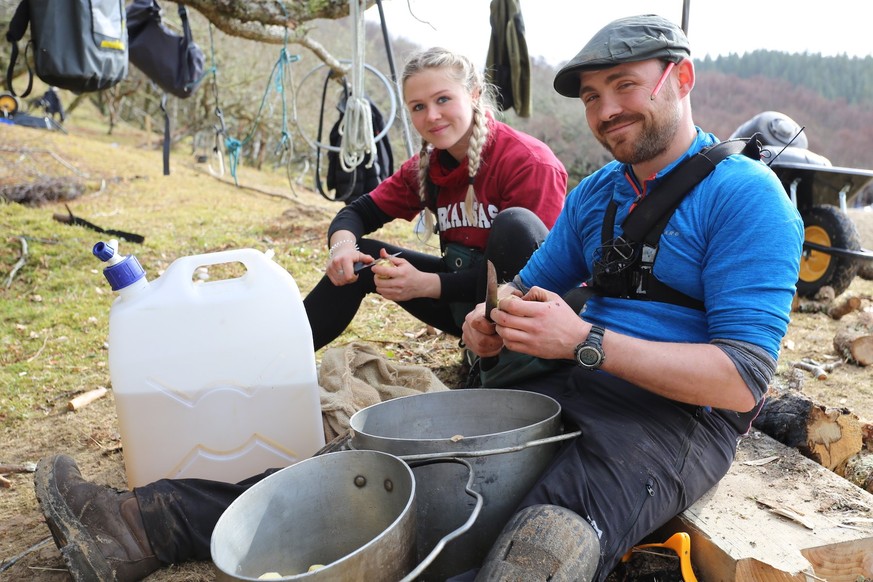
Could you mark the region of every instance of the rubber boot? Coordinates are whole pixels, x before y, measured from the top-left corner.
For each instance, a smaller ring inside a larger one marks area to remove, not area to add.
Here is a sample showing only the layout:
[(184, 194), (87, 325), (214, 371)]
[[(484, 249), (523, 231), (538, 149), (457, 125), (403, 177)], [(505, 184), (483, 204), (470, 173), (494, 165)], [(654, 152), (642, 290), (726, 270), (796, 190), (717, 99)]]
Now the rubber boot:
[(476, 577), (474, 582), (532, 582), (539, 581), (562, 582), (588, 582), (592, 580), (596, 571), (600, 556), (599, 540), (592, 526), (576, 513), (562, 507), (551, 505), (536, 505), (524, 509), (515, 514), (504, 528), (485, 560)]
[(36, 496), (49, 528), (74, 580), (78, 582), (139, 581), (162, 566), (150, 546), (136, 498), (132, 492), (117, 490), (85, 481), (73, 459), (66, 454), (40, 459), (35, 474)]

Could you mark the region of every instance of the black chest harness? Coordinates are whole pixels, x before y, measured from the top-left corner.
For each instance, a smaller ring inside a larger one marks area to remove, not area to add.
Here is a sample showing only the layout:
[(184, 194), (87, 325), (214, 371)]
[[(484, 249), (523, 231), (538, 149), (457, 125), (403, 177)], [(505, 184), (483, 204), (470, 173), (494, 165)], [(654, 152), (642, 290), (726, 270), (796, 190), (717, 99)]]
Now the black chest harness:
[(732, 154), (741, 153), (755, 160), (760, 160), (760, 144), (756, 135), (749, 138), (727, 140), (704, 149), (681, 164), (658, 184), (654, 191), (637, 203), (636, 207), (622, 222), (622, 234), (615, 238), (614, 229), (617, 206), (614, 200), (608, 204), (602, 230), (602, 244), (594, 253), (593, 277), (586, 284), (570, 293), (570, 304), (581, 309), (581, 303), (593, 294), (608, 297), (664, 302), (703, 311), (703, 302), (668, 286), (656, 278), (653, 271), (660, 238), (669, 220), (687, 193), (714, 170), (718, 163)]

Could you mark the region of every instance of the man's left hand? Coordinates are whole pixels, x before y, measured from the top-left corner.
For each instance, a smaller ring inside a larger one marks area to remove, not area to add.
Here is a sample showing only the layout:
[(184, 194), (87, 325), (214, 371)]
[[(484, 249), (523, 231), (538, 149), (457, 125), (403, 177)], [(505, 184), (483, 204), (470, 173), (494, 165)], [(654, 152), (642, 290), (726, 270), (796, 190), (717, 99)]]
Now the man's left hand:
[(587, 334), (590, 324), (583, 321), (573, 309), (559, 295), (538, 287), (534, 287), (522, 297), (511, 296), (501, 300), (497, 309), (493, 310), (491, 316), (496, 325), (496, 332), (502, 337), (504, 345), (510, 350), (549, 359), (572, 359), (574, 355), (574, 348)]

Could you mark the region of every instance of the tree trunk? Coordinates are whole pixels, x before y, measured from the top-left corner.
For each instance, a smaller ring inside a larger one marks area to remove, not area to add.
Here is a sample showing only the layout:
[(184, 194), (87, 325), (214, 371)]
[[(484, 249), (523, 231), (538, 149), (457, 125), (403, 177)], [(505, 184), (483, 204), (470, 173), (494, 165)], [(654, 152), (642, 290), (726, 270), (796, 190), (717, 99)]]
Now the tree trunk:
[(788, 391), (776, 397), (768, 399), (754, 423), (754, 427), (788, 446), (796, 448), (804, 455), (831, 470), (841, 474), (848, 459), (859, 452), (862, 447), (862, 434), (861, 423), (856, 415), (845, 409), (831, 408), (815, 403), (799, 392)]

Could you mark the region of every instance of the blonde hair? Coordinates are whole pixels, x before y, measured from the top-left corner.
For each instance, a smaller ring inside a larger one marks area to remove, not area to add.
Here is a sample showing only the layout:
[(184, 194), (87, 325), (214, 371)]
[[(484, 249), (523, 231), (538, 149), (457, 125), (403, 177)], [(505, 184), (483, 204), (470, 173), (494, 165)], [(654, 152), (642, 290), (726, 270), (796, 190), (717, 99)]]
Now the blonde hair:
[[(403, 88), (409, 78), (427, 69), (447, 69), (452, 77), (464, 87), (470, 95), (479, 94), (479, 98), (473, 101), (473, 129), (466, 154), (468, 165), (468, 176), (469, 184), (464, 205), (469, 219), (473, 221), (473, 204), (476, 199), (474, 188), (474, 181), (481, 164), (481, 155), (489, 135), (487, 114), (495, 111), (494, 99), (491, 87), (469, 59), (464, 56), (440, 47), (435, 47), (413, 54), (407, 61), (402, 74), (401, 81)], [(428, 238), (433, 232), (435, 218), (427, 206), (427, 178), (432, 147), (422, 136), (419, 154), (419, 193), (424, 209), (424, 225)]]

